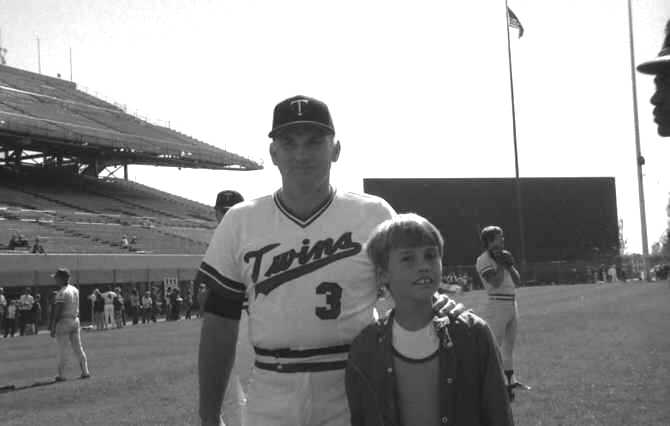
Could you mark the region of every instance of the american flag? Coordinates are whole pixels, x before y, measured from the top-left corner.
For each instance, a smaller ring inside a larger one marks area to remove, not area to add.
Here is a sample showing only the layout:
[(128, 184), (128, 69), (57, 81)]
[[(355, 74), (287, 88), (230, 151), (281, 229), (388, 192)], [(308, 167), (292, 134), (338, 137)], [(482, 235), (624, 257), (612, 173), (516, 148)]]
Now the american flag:
[(523, 36), (524, 30), (524, 29), (520, 21), (513, 11), (508, 7), (507, 6), (508, 24), (511, 28), (515, 28), (519, 30), (518, 32), (518, 36), (519, 38)]

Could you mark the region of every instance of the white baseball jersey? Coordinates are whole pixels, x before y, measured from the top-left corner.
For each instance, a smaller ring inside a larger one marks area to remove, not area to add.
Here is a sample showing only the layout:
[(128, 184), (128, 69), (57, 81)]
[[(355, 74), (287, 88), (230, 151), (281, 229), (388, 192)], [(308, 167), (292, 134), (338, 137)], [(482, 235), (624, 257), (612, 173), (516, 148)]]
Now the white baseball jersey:
[(317, 349), (351, 344), (352, 339), (372, 320), (372, 307), (377, 297), (374, 269), (364, 250), (363, 244), (377, 225), (394, 215), (393, 209), (381, 198), (369, 195), (333, 191), (330, 198), (307, 219), (301, 219), (292, 214), (282, 203), (277, 194), (238, 204), (227, 213), (215, 232), (200, 269), (205, 281), (212, 291), (240, 305), (245, 295), (249, 301), (250, 339), (254, 346), (266, 349), (316, 350), (314, 356), (300, 362), (322, 362), (346, 359), (347, 353), (321, 353)]
[(79, 292), (77, 288), (68, 283), (68, 284), (59, 290), (55, 298), (55, 304), (61, 303), (63, 306), (61, 313), (61, 318), (57, 319), (73, 319), (79, 317)]
[(504, 269), (504, 278), (501, 284), (498, 288), (494, 288), (491, 284), (484, 279), (484, 273), (488, 271), (492, 271), (496, 272), (500, 266), (491, 256), (488, 250), (486, 250), (476, 259), (476, 269), (488, 294), (515, 295), (515, 285), (511, 275), (507, 268)]

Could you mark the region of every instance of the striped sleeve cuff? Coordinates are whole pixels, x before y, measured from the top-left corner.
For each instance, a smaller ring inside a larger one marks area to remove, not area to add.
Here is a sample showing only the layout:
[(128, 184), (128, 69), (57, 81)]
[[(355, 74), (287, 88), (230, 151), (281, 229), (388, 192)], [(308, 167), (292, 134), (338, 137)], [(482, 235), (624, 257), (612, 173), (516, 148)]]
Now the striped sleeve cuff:
[(226, 299), (237, 302), (241, 302), (245, 299), (246, 289), (244, 284), (227, 278), (210, 265), (205, 262), (202, 262), (198, 272), (198, 282), (205, 283), (208, 289), (212, 292)]

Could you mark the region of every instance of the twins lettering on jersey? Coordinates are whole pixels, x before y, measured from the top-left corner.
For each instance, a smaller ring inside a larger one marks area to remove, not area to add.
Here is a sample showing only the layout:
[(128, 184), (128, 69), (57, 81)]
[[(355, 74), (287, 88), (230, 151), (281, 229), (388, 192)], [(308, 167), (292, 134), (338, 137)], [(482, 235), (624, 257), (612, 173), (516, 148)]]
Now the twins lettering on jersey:
[[(292, 248), (274, 255), (270, 264), (262, 275), (265, 279), (259, 282), (263, 260), (275, 250), (280, 247), (280, 243), (269, 244), (257, 250), (248, 251), (244, 256), (244, 262), (253, 264), (251, 277), (254, 285), (256, 295), (261, 294), (267, 295), (275, 289), (288, 282), (315, 271), (339, 260), (358, 254), (363, 247), (360, 243), (353, 241), (351, 232), (345, 232), (338, 239), (328, 238), (311, 243), (309, 239), (302, 240), (302, 245), (298, 250)], [(298, 266), (292, 267), (296, 262)]]

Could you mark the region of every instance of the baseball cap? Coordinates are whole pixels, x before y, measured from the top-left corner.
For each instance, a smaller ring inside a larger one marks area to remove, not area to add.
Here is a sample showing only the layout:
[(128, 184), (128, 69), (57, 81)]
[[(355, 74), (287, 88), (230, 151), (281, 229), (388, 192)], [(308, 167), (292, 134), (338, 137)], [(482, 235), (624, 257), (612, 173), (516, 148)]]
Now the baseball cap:
[(220, 209), (229, 208), (239, 203), (244, 201), (243, 197), (239, 192), (232, 190), (225, 190), (218, 193), (216, 200), (215, 208)]
[(661, 50), (655, 59), (641, 63), (637, 68), (638, 71), (645, 74), (657, 74), (665, 71), (670, 72), (670, 20), (666, 23), (664, 43)]
[(284, 100), (277, 104), (274, 109), (272, 128), (268, 135), (271, 138), (276, 135), (278, 131), (294, 126), (301, 125), (309, 125), (321, 128), (328, 131), (329, 133), (334, 134), (335, 130), (329, 110), (326, 104), (316, 99), (305, 96), (299, 95)]
[(70, 271), (66, 268), (58, 268), (56, 272), (50, 276), (54, 277), (52, 278), (60, 277), (64, 279), (69, 279), (70, 277)]

